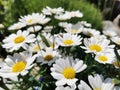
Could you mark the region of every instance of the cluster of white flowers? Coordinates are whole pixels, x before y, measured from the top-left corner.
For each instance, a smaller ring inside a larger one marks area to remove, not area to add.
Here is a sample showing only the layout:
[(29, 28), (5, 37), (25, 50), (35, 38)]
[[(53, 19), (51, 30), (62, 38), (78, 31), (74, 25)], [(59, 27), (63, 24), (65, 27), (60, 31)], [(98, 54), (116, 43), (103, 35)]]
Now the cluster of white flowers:
[[(97, 61), (97, 63), (104, 64), (113, 64), (118, 68), (120, 67), (119, 63), (116, 59), (116, 55), (114, 53), (114, 49), (115, 45), (111, 45), (110, 41), (106, 35), (108, 35), (108, 33), (104, 32), (102, 32), (106, 34), (102, 35), (100, 31), (91, 28), (91, 24), (86, 22), (87, 21), (80, 21), (76, 24), (68, 23), (67, 20), (73, 18), (79, 18), (83, 17), (83, 15), (79, 10), (75, 11), (66, 11), (61, 7), (57, 8), (53, 8), (47, 7), (43, 9), (41, 14), (39, 13), (35, 13), (19, 17), (19, 22), (18, 22), (12, 25), (7, 29), (10, 30), (14, 30), (14, 33), (12, 33), (3, 40), (3, 48), (5, 48), (10, 53), (19, 51), (21, 53), (16, 53), (12, 56), (13, 55), (8, 55), (4, 62), (0, 63), (1, 66), (0, 71), (0, 75), (4, 78), (9, 78), (14, 77), (20, 75), (25, 75), (29, 73), (29, 69), (33, 68), (35, 63), (38, 63), (41, 68), (43, 64), (48, 65), (48, 67), (50, 67), (51, 74), (50, 74), (53, 78), (57, 80), (55, 83), (57, 87), (56, 88), (55, 90), (76, 90), (77, 87), (80, 90), (118, 90), (116, 89), (115, 88), (115, 84), (113, 83), (111, 78), (108, 78), (104, 80), (102, 75), (96, 74), (95, 76), (89, 75), (88, 78), (89, 83), (91, 87), (84, 82), (81, 77), (81, 79), (79, 85), (76, 84), (77, 81), (79, 81), (77, 75), (83, 72), (81, 71), (87, 70), (87, 63), (86, 65), (83, 58), (79, 59), (74, 57), (70, 54), (66, 56), (62, 56), (64, 52), (62, 54), (60, 49), (62, 48), (73, 47), (77, 46), (81, 49), (86, 50), (84, 51), (87, 55), (87, 53), (91, 53), (93, 59)], [(117, 44), (120, 45), (120, 37), (117, 36), (117, 34), (113, 34), (111, 38), (112, 41)], [(56, 26), (48, 24), (52, 21), (51, 17), (58, 22)], [(56, 31), (59, 33), (53, 33), (56, 27), (59, 27), (61, 30)], [(119, 51), (119, 49), (116, 50)], [(85, 37), (82, 36), (84, 35)]]

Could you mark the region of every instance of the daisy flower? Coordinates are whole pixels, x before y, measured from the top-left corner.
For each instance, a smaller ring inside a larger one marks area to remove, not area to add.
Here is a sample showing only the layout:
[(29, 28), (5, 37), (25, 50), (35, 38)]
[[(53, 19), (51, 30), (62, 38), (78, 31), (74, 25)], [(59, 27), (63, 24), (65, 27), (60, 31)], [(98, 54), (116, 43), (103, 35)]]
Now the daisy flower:
[(20, 30), (18, 30), (16, 34), (12, 34), (7, 37), (3, 40), (4, 44), (2, 45), (4, 49), (5, 48), (9, 50), (7, 51), (13, 52), (11, 51), (17, 50), (21, 47), (25, 49), (26, 49), (28, 45), (26, 44), (29, 43), (30, 43), (35, 41), (35, 37), (34, 39), (35, 35), (31, 34), (30, 35), (28, 31), (23, 31), (23, 32)]
[(42, 14), (36, 13), (32, 13), (31, 15), (21, 16), (22, 17), (18, 20), (21, 22), (26, 24), (27, 25), (41, 24), (43, 24), (41, 25), (45, 24), (50, 21), (50, 18), (46, 18), (46, 16)]
[(111, 37), (111, 39), (115, 44), (120, 45), (120, 37), (116, 36), (117, 37)]
[(71, 19), (71, 14), (67, 12), (63, 13), (65, 14), (55, 15), (55, 18), (62, 21), (66, 20)]
[(51, 8), (47, 6), (47, 7), (42, 10), (42, 12), (46, 15), (59, 14), (63, 13), (64, 11), (65, 10), (61, 7), (55, 8)]
[(83, 28), (83, 27), (80, 23), (79, 21), (77, 24), (73, 25), (72, 24), (65, 28), (65, 31), (72, 34), (77, 34), (82, 32)]
[(26, 24), (25, 23), (17, 22), (19, 23), (15, 23), (8, 28), (8, 30), (17, 30), (22, 28), (26, 26)]
[(71, 27), (73, 25), (71, 23), (65, 22), (61, 22), (60, 21), (59, 26), (64, 28)]
[(28, 50), (31, 52), (37, 52), (45, 48), (46, 47), (43, 43), (42, 40), (40, 43), (39, 41), (39, 46), (37, 42), (30, 44), (27, 49)]
[(100, 32), (94, 29), (88, 28), (84, 28), (83, 30), (83, 34), (89, 36), (99, 36), (100, 34)]
[(39, 25), (35, 25), (37, 26), (32, 27), (34, 26), (27, 28), (27, 31), (32, 32), (34, 32), (34, 28), (36, 33), (37, 32), (40, 31), (42, 27)]
[(66, 13), (69, 13), (71, 17), (76, 17), (80, 18), (84, 16), (83, 15), (79, 10), (75, 11), (71, 11), (71, 12), (66, 11)]
[(70, 33), (64, 33), (61, 37), (59, 34), (57, 38), (56, 39), (56, 40), (58, 44), (58, 45), (63, 46), (73, 46), (80, 45), (81, 44), (81, 40), (82, 40), (81, 36), (69, 34)]
[(51, 48), (46, 48), (45, 52), (44, 50), (38, 51), (37, 58), (37, 62), (40, 62), (42, 64), (40, 65), (47, 64), (50, 66), (53, 62), (56, 62), (54, 61), (60, 57), (59, 53), (55, 50), (54, 50)]
[(80, 84), (81, 85), (78, 85), (79, 90), (113, 90), (114, 88), (114, 84), (112, 83), (112, 79), (111, 78), (107, 78), (104, 80), (103, 81), (103, 76), (97, 74), (97, 75), (93, 77), (94, 76), (90, 75), (88, 76), (88, 80), (92, 88), (92, 89), (83, 81), (81, 79)]
[(107, 64), (105, 63), (112, 64), (115, 59), (115, 55), (114, 52), (110, 52), (112, 53), (102, 53), (98, 54), (95, 56), (95, 60), (99, 62), (100, 63)]
[(56, 61), (54, 65), (53, 63), (53, 67), (51, 69), (52, 73), (51, 71), (51, 75), (52, 75), (54, 79), (57, 79), (56, 84), (58, 86), (65, 85), (66, 84), (72, 86), (70, 85), (75, 85), (75, 84), (78, 79), (76, 78), (75, 78), (77, 73), (78, 73), (86, 69), (87, 67), (87, 65), (82, 63), (84, 62), (81, 60), (75, 59), (74, 61), (72, 57), (67, 57), (64, 59), (60, 58), (57, 60)]
[(32, 56), (32, 54), (27, 52), (24, 52), (19, 54), (17, 53), (16, 53), (12, 56), (8, 55), (6, 59), (5, 58), (5, 63), (2, 63), (2, 65), (0, 71), (0, 76), (2, 76), (4, 78), (9, 78), (18, 76), (19, 74), (24, 75), (26, 75), (27, 74), (29, 69), (33, 67), (33, 64), (32, 64), (34, 61), (36, 56)]
[(87, 27), (91, 27), (92, 25), (91, 24), (86, 22), (87, 21), (83, 21), (79, 22), (84, 26)]
[(113, 49), (114, 47), (114, 45), (108, 45), (110, 44), (110, 40), (104, 39), (98, 39), (94, 37), (90, 37), (92, 38), (87, 38), (89, 39), (85, 38), (84, 41), (84, 45), (86, 46), (82, 46), (80, 47), (87, 50), (84, 52), (89, 53), (96, 53), (94, 54), (104, 52), (106, 51), (107, 53), (108, 49)]
[(102, 30), (103, 34), (109, 37), (113, 37), (117, 35), (117, 33), (115, 31), (111, 30), (103, 30), (103, 32)]

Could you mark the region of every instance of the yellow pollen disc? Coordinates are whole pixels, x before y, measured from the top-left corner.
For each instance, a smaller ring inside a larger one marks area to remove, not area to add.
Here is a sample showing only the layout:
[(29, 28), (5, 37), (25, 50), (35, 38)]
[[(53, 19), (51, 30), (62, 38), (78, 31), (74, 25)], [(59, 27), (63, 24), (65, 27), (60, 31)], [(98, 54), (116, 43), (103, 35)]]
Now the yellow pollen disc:
[(70, 30), (71, 33), (77, 33), (78, 32), (77, 28), (76, 30)]
[(22, 42), (26, 39), (25, 38), (24, 36), (19, 36), (14, 39), (14, 43), (17, 44)]
[(116, 61), (113, 63), (114, 65), (115, 66), (118, 68), (120, 68), (120, 62), (119, 61)]
[(65, 68), (62, 72), (62, 74), (63, 74), (65, 78), (70, 79), (76, 78), (75, 77), (76, 73), (74, 69), (71, 67), (67, 67), (69, 68)]
[(33, 23), (31, 22), (34, 20), (30, 19), (26, 21), (29, 23)]
[(66, 45), (70, 45), (74, 43), (73, 40), (67, 39), (66, 41), (65, 39), (63, 43)]
[(49, 61), (53, 59), (54, 58), (53, 55), (46, 55), (44, 58), (45, 61)]
[(19, 72), (23, 71), (24, 70), (26, 66), (26, 62), (22, 61), (15, 63), (12, 67), (12, 72), (16, 73)]
[(100, 88), (96, 88), (93, 90), (102, 90)]
[(32, 49), (35, 51), (41, 50), (40, 49), (40, 47), (38, 46), (36, 46)]
[(109, 59), (105, 56), (100, 56), (97, 58), (101, 61), (105, 62)]
[(96, 50), (94, 51), (99, 52), (102, 50), (101, 46), (97, 45), (98, 44), (94, 44), (89, 47), (91, 51), (92, 51)]

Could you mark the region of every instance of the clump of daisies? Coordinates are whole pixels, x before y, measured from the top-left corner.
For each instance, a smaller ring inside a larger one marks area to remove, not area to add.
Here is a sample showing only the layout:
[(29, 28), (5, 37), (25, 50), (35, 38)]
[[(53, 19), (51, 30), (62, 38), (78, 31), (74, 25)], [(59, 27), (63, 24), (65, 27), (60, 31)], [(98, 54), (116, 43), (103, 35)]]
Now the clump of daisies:
[[(17, 22), (9, 26), (8, 29), (9, 35), (5, 37), (2, 41), (2, 46), (5, 50), (7, 54), (4, 58), (4, 61), (0, 62), (0, 71), (1, 81), (3, 84), (2, 88), (10, 90), (6, 85), (8, 84), (12, 84), (12, 89), (31, 90), (46, 90), (50, 88), (53, 90), (118, 90), (120, 83), (120, 45), (120, 37), (116, 34), (112, 35), (112, 32), (101, 31), (99, 30), (93, 29), (91, 24), (86, 21), (80, 21), (80, 18), (84, 17), (83, 13), (78, 10), (74, 11), (65, 11), (63, 7), (53, 8), (48, 6), (41, 11), (43, 13), (34, 13), (26, 15), (20, 17)], [(74, 19), (78, 21), (73, 23)], [(5, 83), (3, 79), (7, 81)]]

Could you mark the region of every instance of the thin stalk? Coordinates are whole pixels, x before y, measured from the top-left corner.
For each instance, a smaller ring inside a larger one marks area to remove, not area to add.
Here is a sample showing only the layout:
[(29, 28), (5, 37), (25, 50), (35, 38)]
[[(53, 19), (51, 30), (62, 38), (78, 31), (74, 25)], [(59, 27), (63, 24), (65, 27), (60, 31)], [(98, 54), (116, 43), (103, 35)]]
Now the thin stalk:
[[(36, 36), (36, 41), (39, 48), (40, 50), (40, 45), (38, 40)], [(35, 32), (35, 27), (33, 26), (34, 34)], [(41, 49), (40, 51), (41, 55), (43, 56)]]

